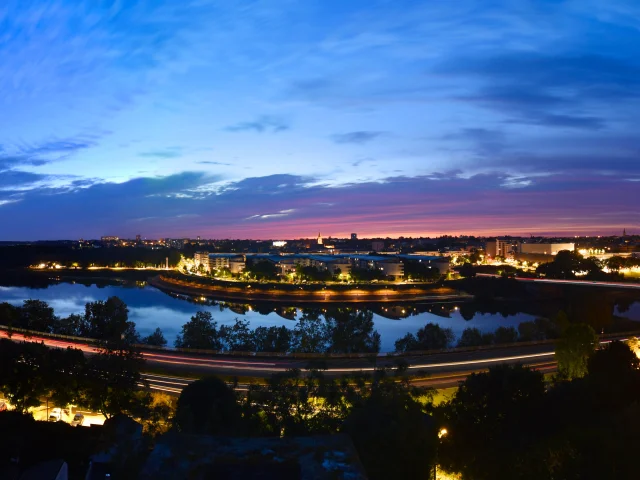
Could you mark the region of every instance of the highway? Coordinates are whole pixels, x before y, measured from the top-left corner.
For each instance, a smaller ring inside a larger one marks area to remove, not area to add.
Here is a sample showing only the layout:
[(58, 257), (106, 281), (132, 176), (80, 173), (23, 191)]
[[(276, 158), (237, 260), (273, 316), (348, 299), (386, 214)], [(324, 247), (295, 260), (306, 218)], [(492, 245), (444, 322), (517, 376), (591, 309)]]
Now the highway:
[[(396, 357), (381, 354), (373, 358), (324, 358), (323, 373), (330, 377), (337, 377), (352, 373), (369, 372), (382, 367), (396, 367), (399, 359), (405, 360), (408, 371), (419, 380), (413, 382), (417, 385), (439, 388), (456, 385), (471, 373), (485, 371), (492, 366), (500, 364), (524, 364), (545, 372), (554, 371), (556, 367), (554, 345), (546, 343), (517, 345), (461, 351), (439, 352), (425, 355)], [(309, 368), (309, 360), (292, 358), (213, 356), (194, 355), (176, 352), (155, 352), (143, 351), (142, 355), (149, 370), (143, 375), (150, 389), (176, 395), (196, 377), (208, 375), (219, 375), (231, 378), (236, 377), (240, 379), (239, 390), (246, 390), (252, 379), (267, 378), (275, 373), (281, 373), (293, 368), (304, 370)], [(77, 348), (90, 355), (96, 353), (96, 348), (92, 345), (38, 336), (25, 337), (15, 332), (11, 338), (15, 341), (29, 341), (42, 342), (49, 347), (60, 348)], [(0, 337), (7, 338), (7, 332), (0, 329)]]
[[(165, 391), (169, 393), (178, 393), (190, 380), (184, 376), (222, 375), (227, 377), (254, 378), (266, 378), (275, 373), (284, 372), (293, 368), (304, 370), (309, 367), (309, 360), (293, 358), (210, 356), (192, 355), (181, 353), (143, 351), (142, 355), (150, 371), (162, 371), (168, 375), (144, 374), (152, 389)], [(510, 347), (434, 353), (429, 355), (400, 357), (407, 363), (407, 369), (414, 375), (429, 377), (424, 383), (433, 386), (450, 385), (454, 378), (459, 380), (473, 371), (483, 371), (493, 365), (508, 363), (534, 364), (549, 367), (554, 361), (554, 350), (551, 344), (519, 345)], [(377, 368), (386, 367), (395, 367), (398, 357), (383, 354), (373, 358), (329, 358), (323, 359), (326, 363), (325, 376), (336, 377), (351, 373), (372, 372)], [(96, 348), (92, 345), (50, 338), (36, 335), (25, 338), (22, 334), (14, 333), (11, 338), (15, 341), (29, 341), (42, 342), (49, 347), (60, 348), (77, 348), (90, 355), (96, 353)], [(7, 332), (2, 330), (0, 336), (7, 339)]]
[[(518, 281), (524, 282), (550, 284), (584, 286), (614, 288), (633, 289), (640, 290), (640, 283), (622, 282), (608, 282), (598, 281), (576, 280), (548, 279), (542, 278), (511, 277)], [(481, 273), (476, 274), (476, 276), (481, 277), (499, 277), (501, 275)]]

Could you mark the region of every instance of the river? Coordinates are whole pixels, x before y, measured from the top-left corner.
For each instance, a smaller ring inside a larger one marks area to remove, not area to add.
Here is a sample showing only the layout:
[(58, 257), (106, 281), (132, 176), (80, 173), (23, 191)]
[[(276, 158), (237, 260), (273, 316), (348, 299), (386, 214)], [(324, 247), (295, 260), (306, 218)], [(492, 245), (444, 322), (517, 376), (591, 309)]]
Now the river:
[[(135, 322), (138, 332), (144, 336), (154, 331), (156, 327), (160, 327), (171, 346), (182, 326), (196, 311), (203, 310), (212, 312), (214, 319), (220, 324), (233, 324), (236, 318), (249, 320), (251, 327), (263, 326), (284, 325), (292, 329), (302, 312), (301, 308), (261, 305), (257, 307), (245, 306), (209, 300), (199, 304), (169, 295), (148, 285), (140, 286), (132, 284), (102, 286), (67, 283), (60, 283), (43, 288), (0, 286), (0, 301), (18, 305), (27, 299), (37, 299), (45, 301), (53, 308), (57, 316), (64, 317), (74, 313), (83, 313), (86, 302), (106, 299), (111, 296), (119, 296), (128, 306), (130, 319)], [(393, 351), (395, 341), (409, 333), (414, 333), (429, 322), (450, 328), (458, 337), (466, 327), (475, 327), (484, 332), (491, 332), (500, 326), (517, 326), (520, 322), (532, 320), (534, 316), (523, 313), (511, 315), (474, 313), (470, 321), (463, 318), (456, 303), (440, 305), (422, 304), (394, 306), (388, 305), (364, 307), (372, 310), (375, 328), (381, 334), (381, 348), (382, 352)]]

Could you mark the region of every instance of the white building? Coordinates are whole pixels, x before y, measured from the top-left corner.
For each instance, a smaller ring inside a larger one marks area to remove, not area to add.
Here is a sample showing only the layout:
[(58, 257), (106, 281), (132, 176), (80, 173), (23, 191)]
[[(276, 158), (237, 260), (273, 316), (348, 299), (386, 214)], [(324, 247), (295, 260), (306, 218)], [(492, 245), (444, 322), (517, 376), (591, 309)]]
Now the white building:
[(403, 262), (398, 259), (389, 259), (391, 260), (377, 261), (375, 263), (375, 268), (381, 270), (385, 275), (394, 277), (399, 278), (404, 276), (404, 266)]
[(498, 256), (506, 258), (513, 252), (515, 252), (517, 247), (511, 241), (496, 239), (495, 240), (486, 241), (486, 249), (485, 247), (486, 254), (490, 259), (494, 259)]
[(566, 250), (573, 251), (575, 250), (575, 243), (521, 243), (519, 246), (519, 253), (526, 254), (549, 255), (556, 255), (560, 251)]
[(197, 270), (201, 264), (202, 265), (203, 265), (205, 272), (209, 272), (211, 268), (210, 263), (209, 257), (209, 253), (207, 252), (196, 252), (194, 255), (194, 263)]

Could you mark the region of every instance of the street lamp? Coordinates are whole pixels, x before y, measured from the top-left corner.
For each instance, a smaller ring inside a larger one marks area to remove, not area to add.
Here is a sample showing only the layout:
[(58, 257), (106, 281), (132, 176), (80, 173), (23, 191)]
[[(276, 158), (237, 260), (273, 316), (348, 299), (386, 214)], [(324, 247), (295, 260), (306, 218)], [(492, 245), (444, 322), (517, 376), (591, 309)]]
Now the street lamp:
[(434, 471), (433, 480), (437, 480), (437, 463), (438, 451), (443, 437), (444, 437), (448, 434), (448, 430), (444, 427), (439, 430), (438, 435), (439, 442), (438, 443), (436, 455), (436, 460), (434, 463)]

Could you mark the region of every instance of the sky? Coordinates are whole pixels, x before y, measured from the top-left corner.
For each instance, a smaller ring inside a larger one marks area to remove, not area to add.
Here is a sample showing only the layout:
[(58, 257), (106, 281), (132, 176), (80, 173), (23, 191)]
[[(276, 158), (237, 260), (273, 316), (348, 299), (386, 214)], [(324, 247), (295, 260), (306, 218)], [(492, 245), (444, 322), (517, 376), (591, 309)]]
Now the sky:
[(640, 233), (640, 2), (609, 0), (426, 1), (408, 0), (180, 0), (55, 0), (5, 0), (0, 3), (0, 240), (97, 238), (104, 235), (153, 238), (178, 237), (278, 239), (322, 236), (433, 236), (446, 234), (505, 235), (578, 235)]

